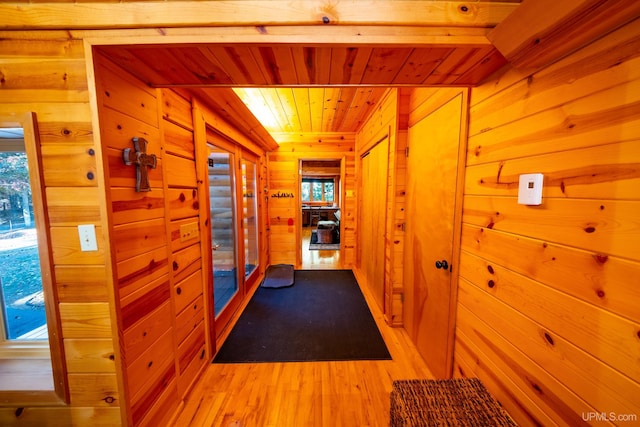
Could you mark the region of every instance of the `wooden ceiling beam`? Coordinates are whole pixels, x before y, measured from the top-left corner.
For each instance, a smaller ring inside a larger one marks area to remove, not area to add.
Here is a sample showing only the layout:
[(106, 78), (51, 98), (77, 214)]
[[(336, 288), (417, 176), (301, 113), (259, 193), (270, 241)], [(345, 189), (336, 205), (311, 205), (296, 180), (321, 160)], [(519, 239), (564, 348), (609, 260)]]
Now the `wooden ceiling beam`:
[[(61, 34), (63, 38), (87, 40), (93, 45), (177, 45), (209, 44), (230, 45), (278, 45), (308, 47), (338, 46), (349, 47), (404, 47), (408, 46), (417, 47), (426, 46), (431, 47), (492, 46), (487, 36), (490, 29), (484, 28), (452, 27), (383, 26), (278, 26), (256, 27), (209, 27), (183, 28), (100, 30), (70, 30)], [(0, 37), (4, 34), (10, 35), (11, 31), (0, 30)], [(29, 33), (36, 37), (45, 31)]]
[(488, 33), (488, 38), (509, 62), (517, 68), (538, 68), (556, 61), (626, 23), (640, 16), (640, 2), (636, 0), (574, 0), (570, 1), (554, 0), (526, 0), (513, 13)]
[(339, 145), (344, 144), (348, 145), (353, 143), (356, 133), (357, 132), (335, 132), (327, 131), (325, 132), (273, 132), (272, 135), (279, 145), (289, 143), (301, 144), (306, 143), (313, 142), (329, 144), (335, 144)]
[(320, 0), (297, 1), (279, 0), (219, 0), (215, 1), (122, 2), (24, 3), (0, 3), (0, 29), (14, 30), (57, 29), (94, 29), (149, 28), (239, 26), (309, 25), (314, 26), (349, 25), (390, 25), (494, 27), (518, 7), (518, 3), (403, 0), (388, 1), (384, 0), (343, 0), (339, 2)]

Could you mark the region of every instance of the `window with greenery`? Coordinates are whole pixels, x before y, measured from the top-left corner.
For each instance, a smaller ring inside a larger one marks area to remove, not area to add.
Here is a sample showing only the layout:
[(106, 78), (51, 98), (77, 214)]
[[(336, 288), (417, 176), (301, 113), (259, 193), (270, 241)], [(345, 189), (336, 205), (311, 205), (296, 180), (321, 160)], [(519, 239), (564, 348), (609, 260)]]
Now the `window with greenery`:
[(0, 341), (47, 340), (46, 322), (41, 271), (28, 165), (21, 128), (11, 129), (4, 128), (0, 137), (0, 309), (2, 337)]
[(27, 401), (37, 401), (43, 404), (68, 404), (67, 380), (59, 333), (54, 335), (54, 341), (50, 341), (49, 330), (53, 325), (60, 331), (56, 312), (48, 228), (45, 213), (45, 204), (40, 164), (41, 154), (34, 112), (0, 114), (0, 365), (3, 369), (0, 393), (7, 402), (21, 403)]
[(307, 178), (303, 178), (301, 191), (302, 195), (302, 202), (335, 202), (335, 179), (331, 178), (329, 179)]

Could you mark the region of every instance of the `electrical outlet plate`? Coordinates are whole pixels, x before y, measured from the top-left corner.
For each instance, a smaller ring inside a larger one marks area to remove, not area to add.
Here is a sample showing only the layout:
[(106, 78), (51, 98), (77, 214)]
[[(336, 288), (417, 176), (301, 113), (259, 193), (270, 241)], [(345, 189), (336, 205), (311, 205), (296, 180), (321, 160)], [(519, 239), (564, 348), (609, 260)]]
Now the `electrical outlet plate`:
[(180, 226), (180, 241), (183, 242), (195, 238), (199, 236), (199, 228), (197, 222), (190, 223), (184, 224)]
[(88, 251), (97, 251), (98, 249), (95, 228), (95, 224), (87, 224), (83, 225), (78, 225), (78, 229), (81, 251), (85, 252)]

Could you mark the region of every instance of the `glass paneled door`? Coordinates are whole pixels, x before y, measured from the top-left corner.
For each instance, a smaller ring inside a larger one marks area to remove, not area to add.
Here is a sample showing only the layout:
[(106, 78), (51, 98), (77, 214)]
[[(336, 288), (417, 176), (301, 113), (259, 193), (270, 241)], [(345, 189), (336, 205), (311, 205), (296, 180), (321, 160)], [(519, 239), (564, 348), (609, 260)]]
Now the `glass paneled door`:
[(234, 153), (208, 143), (209, 152), (208, 159), (208, 169), (211, 229), (212, 267), (214, 290), (214, 311), (216, 319), (228, 308), (229, 313), (233, 311), (236, 299), (239, 303), (240, 298), (233, 298), (239, 295), (239, 279), (237, 249), (235, 195), (235, 168)]
[(259, 262), (258, 256), (259, 252), (258, 237), (258, 216), (256, 183), (257, 179), (257, 169), (255, 161), (253, 161), (243, 158), (241, 162), (243, 189), (243, 226), (245, 257), (245, 277), (249, 278), (257, 269)]

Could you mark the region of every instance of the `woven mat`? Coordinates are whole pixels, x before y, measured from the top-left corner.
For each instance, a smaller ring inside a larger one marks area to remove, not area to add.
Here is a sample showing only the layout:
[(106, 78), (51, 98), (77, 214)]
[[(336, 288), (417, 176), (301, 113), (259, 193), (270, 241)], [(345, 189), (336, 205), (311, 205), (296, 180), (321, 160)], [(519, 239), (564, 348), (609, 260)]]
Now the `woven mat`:
[(516, 426), (516, 424), (502, 408), (498, 402), (493, 399), (478, 378), (462, 378), (445, 380), (412, 380), (394, 381), (391, 396), (391, 427), (428, 426), (469, 426), (473, 427), (506, 426)]

